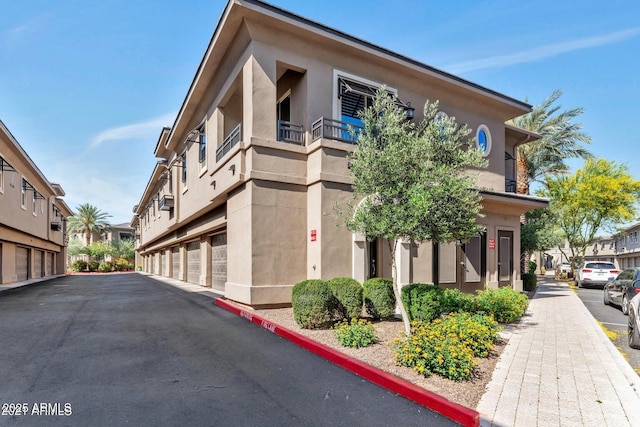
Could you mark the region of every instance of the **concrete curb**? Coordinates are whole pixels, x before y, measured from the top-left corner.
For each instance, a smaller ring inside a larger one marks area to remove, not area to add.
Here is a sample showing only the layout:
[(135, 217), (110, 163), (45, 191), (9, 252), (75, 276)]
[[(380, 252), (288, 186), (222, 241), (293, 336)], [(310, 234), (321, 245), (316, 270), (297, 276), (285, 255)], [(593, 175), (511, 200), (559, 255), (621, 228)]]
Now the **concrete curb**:
[(450, 401), (445, 398), (358, 360), (345, 355), (334, 349), (314, 341), (304, 336), (273, 323), (250, 311), (245, 310), (218, 297), (214, 303), (220, 307), (238, 315), (253, 323), (266, 329), (350, 371), (378, 385), (441, 414), (467, 427), (478, 427), (480, 422), (480, 414), (474, 410)]

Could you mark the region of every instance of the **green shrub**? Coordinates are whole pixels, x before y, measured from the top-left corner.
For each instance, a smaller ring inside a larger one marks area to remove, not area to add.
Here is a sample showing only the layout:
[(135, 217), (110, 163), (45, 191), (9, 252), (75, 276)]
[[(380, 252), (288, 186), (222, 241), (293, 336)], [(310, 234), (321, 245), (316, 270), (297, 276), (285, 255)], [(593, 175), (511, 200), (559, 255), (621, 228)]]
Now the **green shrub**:
[(76, 272), (85, 271), (87, 270), (87, 262), (83, 260), (77, 260), (72, 263), (70, 267), (72, 271)]
[(94, 260), (92, 260), (87, 262), (87, 266), (89, 271), (94, 272), (98, 271), (98, 270), (100, 263), (101, 262)]
[(442, 313), (460, 312), (475, 313), (477, 310), (477, 304), (476, 297), (471, 294), (462, 292), (457, 289), (445, 289), (443, 294), (442, 303)]
[(442, 312), (443, 289), (431, 284), (416, 283), (403, 286), (401, 293), (401, 298), (410, 320), (430, 321), (438, 317)]
[(523, 283), (523, 287), (525, 291), (532, 291), (536, 288), (537, 282), (537, 277), (535, 273), (523, 273), (522, 276)]
[(371, 322), (363, 319), (355, 319), (355, 318), (350, 321), (344, 320), (334, 327), (334, 333), (338, 341), (342, 346), (360, 348), (377, 342), (377, 339), (374, 327)]
[(396, 300), (393, 289), (393, 283), (391, 280), (382, 278), (373, 278), (366, 280), (363, 284), (363, 294), (365, 307), (368, 314), (376, 320), (387, 318), (393, 316), (395, 313)]
[(295, 285), (292, 290), (292, 304), (294, 319), (299, 326), (306, 329), (323, 328), (329, 327), (333, 320), (337, 307), (337, 302), (331, 291), (327, 282), (322, 280), (313, 279), (303, 281)]
[(98, 267), (98, 271), (104, 273), (113, 271), (113, 265), (112, 263), (107, 261), (103, 261), (102, 263), (101, 261)]
[(435, 319), (431, 322), (416, 321), (412, 322), (412, 334), (406, 338), (395, 340), (395, 356), (397, 364), (410, 367), (423, 376), (428, 376), (434, 373), (453, 380), (464, 380), (470, 378), (476, 363), (473, 357), (486, 357), (493, 346), (499, 330), (497, 323), (487, 316), (464, 313), (453, 313), (442, 318)]
[(479, 311), (482, 311), (493, 316), (496, 321), (500, 323), (511, 323), (523, 316), (528, 305), (528, 300), (527, 296), (508, 287), (502, 287), (497, 289), (489, 289), (478, 292), (477, 300)]
[(337, 314), (344, 319), (351, 319), (358, 318), (362, 315), (363, 301), (363, 289), (361, 284), (355, 279), (347, 277), (338, 277), (328, 281), (329, 286), (338, 303)]
[(537, 266), (536, 262), (532, 261), (529, 261), (528, 264), (528, 273), (535, 273), (537, 268)]
[(125, 271), (132, 270), (133, 266), (130, 262), (125, 259), (120, 258), (116, 258), (112, 263), (115, 271)]

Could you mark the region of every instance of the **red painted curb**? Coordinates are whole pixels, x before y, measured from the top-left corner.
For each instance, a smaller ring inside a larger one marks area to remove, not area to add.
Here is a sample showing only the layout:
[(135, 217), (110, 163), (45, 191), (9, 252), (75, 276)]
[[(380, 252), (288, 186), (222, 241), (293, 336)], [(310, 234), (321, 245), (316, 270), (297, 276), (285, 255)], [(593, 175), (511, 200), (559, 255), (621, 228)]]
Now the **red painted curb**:
[(243, 309), (220, 298), (216, 298), (215, 304), (248, 320), (278, 335), (283, 337), (308, 350), (376, 384), (437, 412), (467, 427), (478, 427), (480, 422), (479, 413), (474, 410), (450, 401), (443, 397), (358, 360), (350, 357), (332, 348), (316, 342), (302, 335), (282, 327), (267, 320), (251, 311)]

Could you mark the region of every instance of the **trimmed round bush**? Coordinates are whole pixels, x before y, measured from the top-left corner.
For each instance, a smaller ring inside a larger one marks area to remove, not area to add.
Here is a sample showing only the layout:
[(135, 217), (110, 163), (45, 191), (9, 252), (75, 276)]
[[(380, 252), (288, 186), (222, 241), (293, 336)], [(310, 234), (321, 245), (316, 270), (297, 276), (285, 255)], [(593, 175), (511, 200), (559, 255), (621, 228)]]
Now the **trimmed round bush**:
[(113, 265), (111, 262), (105, 261), (100, 262), (100, 263), (98, 267), (98, 271), (104, 273), (113, 271)]
[(475, 295), (462, 292), (457, 289), (445, 289), (443, 294), (442, 305), (442, 313), (462, 312), (475, 313), (477, 310), (477, 304)]
[(100, 267), (100, 262), (95, 260), (91, 260), (90, 262), (89, 260), (87, 264), (89, 271), (94, 272), (98, 271), (99, 265)]
[(331, 325), (337, 306), (336, 300), (327, 282), (322, 280), (314, 279), (303, 281), (295, 285), (292, 290), (292, 304), (294, 319), (299, 326), (305, 329), (327, 328)]
[(523, 316), (528, 305), (528, 297), (516, 291), (509, 287), (502, 287), (497, 289), (489, 289), (478, 292), (477, 300), (478, 304), (478, 310), (486, 313), (492, 315), (497, 322), (502, 323), (510, 323), (514, 322)]
[(361, 317), (363, 304), (363, 289), (361, 284), (355, 279), (348, 277), (338, 277), (328, 281), (329, 286), (338, 303), (337, 310), (337, 315), (344, 319), (356, 319)]
[(410, 320), (414, 320), (430, 322), (440, 316), (443, 311), (442, 305), (444, 290), (431, 284), (416, 283), (403, 286), (401, 293), (401, 297)]
[(367, 312), (373, 319), (377, 320), (392, 317), (395, 313), (396, 300), (393, 289), (393, 283), (391, 280), (382, 278), (372, 278), (367, 280), (363, 284), (363, 290), (364, 304)]
[(70, 269), (75, 272), (78, 272), (87, 270), (87, 262), (83, 260), (76, 260), (71, 264)]

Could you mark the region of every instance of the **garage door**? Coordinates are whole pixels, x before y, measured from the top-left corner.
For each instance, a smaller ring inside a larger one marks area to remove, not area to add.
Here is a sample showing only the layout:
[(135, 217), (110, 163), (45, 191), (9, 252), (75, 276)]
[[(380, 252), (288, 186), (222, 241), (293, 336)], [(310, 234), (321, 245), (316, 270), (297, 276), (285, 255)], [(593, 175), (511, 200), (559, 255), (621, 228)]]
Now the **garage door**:
[(17, 280), (22, 281), (27, 280), (29, 277), (28, 273), (29, 269), (29, 249), (21, 247), (16, 247), (16, 264)]
[(187, 244), (187, 282), (193, 284), (199, 284), (200, 272), (200, 242), (199, 241), (193, 242)]
[(225, 232), (211, 237), (212, 256), (211, 260), (212, 264), (212, 289), (224, 292), (227, 279), (227, 236)]
[(53, 253), (49, 252), (45, 252), (45, 276), (51, 276), (53, 273)]
[(34, 257), (34, 265), (33, 278), (38, 278), (42, 277), (43, 265), (43, 251), (39, 250), (35, 250)]
[(178, 247), (172, 247), (171, 250), (172, 273), (172, 278), (178, 280), (180, 277), (180, 248)]

